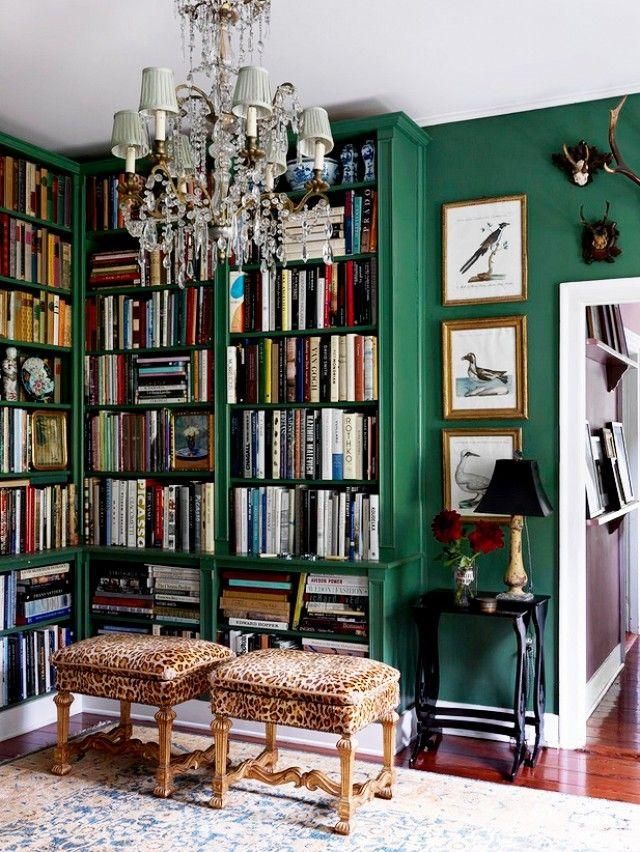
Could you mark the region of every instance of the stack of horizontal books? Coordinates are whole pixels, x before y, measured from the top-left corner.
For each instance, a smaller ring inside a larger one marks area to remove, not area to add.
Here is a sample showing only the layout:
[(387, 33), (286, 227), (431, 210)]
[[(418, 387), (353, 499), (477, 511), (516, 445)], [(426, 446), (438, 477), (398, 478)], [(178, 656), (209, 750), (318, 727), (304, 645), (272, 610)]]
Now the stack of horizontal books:
[(230, 628), (252, 628), (264, 630), (288, 630), (291, 614), (291, 606), (290, 599), (293, 586), (291, 574), (272, 573), (267, 571), (240, 571), (226, 570), (222, 572), (223, 586), (219, 603), (222, 614)]
[(331, 633), (366, 637), (368, 633), (368, 579), (366, 575), (316, 574), (307, 574), (306, 583), (298, 628), (302, 631), (321, 633)]

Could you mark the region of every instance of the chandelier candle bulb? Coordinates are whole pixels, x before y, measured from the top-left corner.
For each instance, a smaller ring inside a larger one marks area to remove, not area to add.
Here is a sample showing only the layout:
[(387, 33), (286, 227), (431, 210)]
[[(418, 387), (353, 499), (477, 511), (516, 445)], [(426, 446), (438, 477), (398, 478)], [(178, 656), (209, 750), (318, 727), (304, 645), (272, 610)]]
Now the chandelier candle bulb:
[(155, 141), (166, 141), (166, 110), (157, 110), (155, 113)]
[(316, 141), (315, 146), (314, 170), (318, 171), (322, 173), (324, 167), (324, 163), (325, 147), (324, 142), (320, 141)]
[(246, 135), (251, 138), (257, 138), (257, 109), (253, 106), (249, 106), (247, 110), (246, 127)]
[(272, 192), (274, 188), (274, 181), (273, 166), (270, 162), (266, 167), (265, 178), (265, 186), (267, 192)]
[(127, 149), (125, 167), (125, 172), (129, 174), (135, 174), (136, 148), (132, 145), (128, 145)]

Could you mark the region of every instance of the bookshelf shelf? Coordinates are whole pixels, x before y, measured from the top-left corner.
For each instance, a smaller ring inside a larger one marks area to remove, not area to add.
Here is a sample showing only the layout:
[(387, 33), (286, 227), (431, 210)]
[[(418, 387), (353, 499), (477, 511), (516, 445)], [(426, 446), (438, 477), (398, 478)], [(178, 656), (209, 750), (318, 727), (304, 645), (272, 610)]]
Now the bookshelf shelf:
[(91, 477), (128, 478), (164, 479), (189, 480), (193, 480), (205, 478), (209, 481), (213, 481), (214, 477), (213, 472), (209, 471), (196, 470), (192, 471), (142, 471), (138, 470), (116, 471), (91, 470), (87, 469), (86, 474)]
[(230, 626), (226, 622), (222, 622), (219, 627), (225, 630), (237, 630), (244, 633), (260, 633), (271, 634), (286, 637), (302, 639), (310, 639), (319, 640), (336, 639), (340, 641), (364, 644), (368, 643), (368, 636), (356, 636), (348, 634), (340, 634), (329, 632), (312, 632), (286, 629), (270, 629), (251, 627), (242, 627)]
[(291, 337), (354, 334), (366, 335), (378, 333), (378, 325), (363, 325), (361, 326), (345, 326), (337, 327), (288, 330), (284, 331), (234, 332), (229, 334), (230, 340), (257, 339)]
[(100, 411), (120, 411), (124, 412), (129, 411), (165, 409), (206, 410), (213, 408), (213, 402), (173, 402), (151, 403), (121, 404), (123, 405), (86, 405), (87, 412)]
[(14, 627), (0, 631), (0, 638), (2, 637), (24, 633), (39, 629), (43, 629), (50, 626), (65, 626), (69, 624), (71, 619), (67, 616), (65, 617), (53, 618), (41, 621), (35, 624), (23, 625)]
[(412, 557), (397, 560), (376, 562), (368, 561), (349, 561), (345, 559), (314, 559), (298, 557), (258, 556), (254, 555), (216, 554), (216, 562), (219, 567), (235, 568), (242, 567), (252, 570), (270, 570), (291, 572), (336, 573), (353, 574), (358, 575), (371, 571), (385, 573), (391, 569), (401, 571), (410, 564)]
[(0, 408), (19, 408), (43, 410), (53, 410), (68, 411), (72, 408), (71, 404), (65, 403), (56, 403), (33, 401), (16, 401), (0, 400)]
[(632, 359), (606, 344), (602, 341), (595, 338), (587, 338), (586, 343), (586, 357), (591, 360), (601, 364), (605, 367), (607, 379), (607, 390), (610, 392), (615, 389), (625, 373), (630, 368), (638, 369), (638, 363)]
[[(314, 258), (309, 258), (306, 262), (302, 259), (288, 260), (285, 267), (281, 264), (278, 264), (278, 268), (283, 268), (303, 267), (315, 265), (324, 265), (325, 261), (321, 256)], [(370, 259), (377, 257), (377, 252), (362, 253), (336, 256), (333, 259), (334, 264), (342, 262), (363, 260)], [(260, 263), (247, 263), (242, 265), (242, 271), (248, 272), (260, 269)], [(229, 268), (236, 272), (239, 268), (236, 264)]]
[(211, 343), (207, 344), (201, 344), (191, 345), (177, 344), (169, 346), (155, 347), (149, 347), (126, 349), (109, 349), (87, 350), (84, 354), (94, 356), (124, 354), (128, 354), (151, 355), (156, 354), (161, 355), (169, 353), (186, 353), (205, 350), (211, 348)]
[(616, 510), (603, 513), (592, 518), (586, 519), (586, 524), (588, 527), (601, 526), (617, 521), (632, 512), (637, 511), (640, 507), (640, 501), (633, 501)]
[(279, 485), (284, 486), (307, 485), (315, 487), (326, 487), (330, 488), (355, 486), (360, 487), (370, 487), (375, 488), (379, 485), (377, 479), (360, 479), (356, 480), (350, 479), (287, 479), (283, 478), (282, 479), (229, 477), (230, 484), (240, 486), (244, 485), (249, 486), (264, 486)]
[(92, 621), (101, 623), (108, 622), (116, 624), (126, 624), (144, 626), (157, 626), (173, 628), (180, 628), (186, 630), (199, 628), (198, 622), (192, 622), (163, 620), (155, 618), (146, 618), (142, 616), (113, 615), (91, 612), (90, 615)]
[(92, 288), (87, 290), (86, 297), (88, 299), (100, 296), (123, 295), (134, 295), (142, 297), (147, 295), (151, 295), (155, 292), (167, 291), (176, 292), (184, 290), (192, 289), (196, 287), (210, 287), (214, 286), (214, 282), (209, 279), (204, 281), (190, 282), (181, 287), (175, 284), (154, 285), (144, 286), (139, 285)]
[(379, 400), (373, 400), (371, 401), (355, 401), (321, 402), (288, 402), (266, 403), (233, 403), (228, 405), (229, 410), (266, 409), (264, 410), (294, 409), (299, 408), (304, 409), (341, 408), (364, 408), (369, 409), (378, 407)]
[(0, 487), (3, 487), (2, 482), (5, 480), (17, 481), (18, 480), (29, 480), (31, 485), (57, 484), (67, 482), (72, 475), (70, 470), (62, 471), (28, 471), (20, 473), (0, 473)]
[(80, 554), (80, 550), (77, 546), (76, 547), (61, 548), (32, 553), (26, 553), (7, 555), (0, 555), (0, 573), (26, 568), (34, 567), (72, 560)]
[(205, 552), (198, 553), (168, 550), (160, 548), (128, 548), (124, 547), (85, 545), (84, 550), (88, 555), (96, 557), (105, 557), (112, 560), (115, 553), (121, 559), (152, 563), (165, 562), (174, 562), (197, 567), (201, 559), (211, 559), (213, 554)]
[(23, 289), (31, 291), (50, 293), (64, 297), (67, 302), (72, 300), (72, 293), (69, 289), (40, 284), (12, 278), (7, 276), (0, 276), (0, 284), (14, 288)]
[(42, 227), (52, 231), (64, 234), (73, 234), (73, 228), (60, 224), (53, 223), (47, 220), (31, 216), (27, 214), (20, 213), (4, 207), (0, 207), (0, 214), (7, 214), (14, 218)]
[(126, 237), (131, 238), (126, 228), (118, 228), (114, 229), (105, 229), (86, 231), (86, 241), (93, 241), (111, 237)]
[(33, 342), (6, 338), (0, 338), (0, 345), (5, 346), (14, 346), (20, 348), (35, 349), (39, 350), (52, 351), (56, 353), (64, 354), (72, 352), (72, 347), (63, 346), (46, 343)]

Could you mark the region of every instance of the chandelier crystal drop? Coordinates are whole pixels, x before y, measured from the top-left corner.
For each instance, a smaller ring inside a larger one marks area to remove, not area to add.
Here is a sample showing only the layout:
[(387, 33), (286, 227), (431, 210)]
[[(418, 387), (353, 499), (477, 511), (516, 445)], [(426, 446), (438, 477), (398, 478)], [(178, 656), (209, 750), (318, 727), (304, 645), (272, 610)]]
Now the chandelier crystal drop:
[[(327, 112), (319, 107), (301, 109), (294, 85), (287, 82), (272, 90), (268, 73), (261, 65), (262, 51), (270, 23), (270, 0), (174, 0), (189, 68), (186, 82), (175, 86), (171, 68), (143, 68), (139, 112), (126, 110), (115, 113), (111, 147), (114, 155), (125, 159), (125, 174), (119, 188), (126, 229), (139, 240), (142, 266), (145, 253), (161, 250), (166, 269), (176, 268), (176, 282), (181, 286), (193, 277), (197, 261), (210, 252), (221, 259), (232, 255), (239, 266), (257, 258), (264, 272), (276, 263), (286, 263), (285, 226), (292, 223), (302, 235), (303, 257), (307, 260), (306, 240), (314, 224), (325, 233), (324, 262), (332, 263), (330, 209), (323, 178), (324, 156), (334, 147)], [(275, 191), (275, 181), (286, 172), (290, 135), (297, 137), (297, 159), (313, 159), (313, 177), (306, 185), (303, 197), (295, 203), (284, 193)], [(136, 162), (150, 154), (149, 169), (136, 174)]]

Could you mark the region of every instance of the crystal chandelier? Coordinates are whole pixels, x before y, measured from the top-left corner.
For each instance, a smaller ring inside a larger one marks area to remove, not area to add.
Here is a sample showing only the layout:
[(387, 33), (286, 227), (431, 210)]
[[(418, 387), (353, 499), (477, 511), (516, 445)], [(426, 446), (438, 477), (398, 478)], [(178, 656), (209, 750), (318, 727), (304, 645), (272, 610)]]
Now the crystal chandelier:
[[(126, 228), (139, 242), (141, 253), (161, 249), (167, 269), (174, 259), (179, 285), (193, 277), (194, 261), (213, 247), (221, 259), (233, 255), (239, 266), (257, 257), (264, 271), (277, 262), (286, 263), (284, 235), (287, 222), (300, 226), (304, 242), (314, 224), (325, 233), (324, 260), (332, 263), (330, 210), (323, 178), (324, 158), (334, 143), (326, 110), (318, 107), (301, 110), (293, 84), (281, 83), (272, 94), (268, 72), (259, 65), (270, 16), (270, 0), (174, 0), (189, 66), (187, 81), (176, 87), (170, 68), (143, 68), (139, 111), (118, 111), (114, 116), (111, 153), (125, 160), (125, 174), (119, 189)], [(297, 160), (313, 159), (313, 176), (296, 205), (286, 194), (275, 191), (275, 180), (286, 172), (290, 133), (297, 137)], [(136, 161), (150, 154), (150, 168), (146, 176), (136, 173)], [(196, 86), (196, 75), (203, 75), (207, 82)]]

